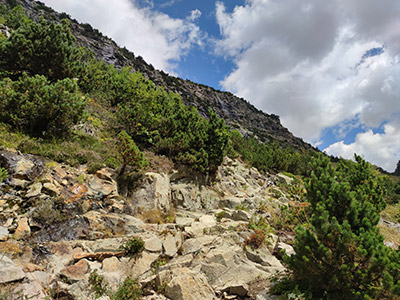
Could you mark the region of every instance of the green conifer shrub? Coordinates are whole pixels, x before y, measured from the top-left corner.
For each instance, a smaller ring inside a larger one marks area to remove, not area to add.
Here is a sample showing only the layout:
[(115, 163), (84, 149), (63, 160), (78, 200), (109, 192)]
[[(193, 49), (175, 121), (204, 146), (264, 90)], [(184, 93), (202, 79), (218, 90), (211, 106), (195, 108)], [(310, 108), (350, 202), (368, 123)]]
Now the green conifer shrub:
[(76, 77), (82, 66), (82, 59), (84, 55), (84, 50), (75, 45), (75, 38), (70, 32), (68, 20), (63, 19), (61, 24), (50, 23), (49, 25), (43, 18), (40, 22), (35, 22), (25, 17), (21, 17), (21, 7), (16, 7), (10, 13), (15, 17), (7, 17), (6, 25), (9, 24), (15, 28), (8, 39), (0, 39), (0, 53), (2, 53), (0, 60), (0, 70), (7, 73), (9, 77), (16, 79), (24, 73), (31, 75), (39, 74), (43, 75), (53, 82), (60, 79)]
[(148, 161), (144, 158), (143, 154), (139, 149), (133, 140), (131, 136), (126, 133), (123, 129), (118, 135), (117, 149), (121, 157), (122, 157), (123, 165), (120, 173), (123, 174), (127, 166), (131, 166), (134, 171), (138, 171), (147, 165)]
[(77, 123), (82, 119), (84, 110), (86, 104), (83, 96), (78, 92), (78, 88), (75, 82), (69, 78), (51, 83), (43, 76), (36, 75), (31, 77), (24, 73), (19, 80), (13, 81), (7, 78), (0, 81), (0, 121), (9, 124), (14, 128), (35, 136), (42, 136), (46, 135), (57, 136), (65, 136), (71, 129), (73, 125)]
[(207, 139), (205, 144), (206, 146), (206, 151), (208, 155), (208, 171), (212, 176), (217, 170), (217, 169), (222, 163), (224, 156), (226, 156), (230, 137), (230, 132), (229, 127), (225, 125), (225, 121), (222, 119), (220, 119), (214, 111), (210, 109), (208, 113), (209, 117), (207, 127)]
[(342, 161), (337, 168), (333, 167), (328, 158), (321, 155), (313, 162), (313, 171), (307, 187), (307, 196), (311, 206), (312, 214), (310, 225), (298, 226), (294, 247), (296, 254), (290, 257), (285, 256), (285, 262), (291, 273), (291, 278), (284, 283), (289, 285), (294, 290), (299, 289), (307, 299), (380, 299), (397, 285), (393, 267), (398, 266), (398, 260), (391, 263), (390, 257), (397, 259), (398, 255), (383, 245), (383, 238), (378, 229), (379, 213), (385, 206), (383, 186), (378, 172), (360, 157), (355, 155), (356, 164), (350, 161)]

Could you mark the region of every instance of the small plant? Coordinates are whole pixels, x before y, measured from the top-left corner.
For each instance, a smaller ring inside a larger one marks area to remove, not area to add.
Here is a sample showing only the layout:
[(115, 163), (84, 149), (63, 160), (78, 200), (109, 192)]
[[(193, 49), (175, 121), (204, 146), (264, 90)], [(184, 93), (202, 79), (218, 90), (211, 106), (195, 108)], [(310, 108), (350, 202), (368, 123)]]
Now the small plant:
[(279, 199), (282, 195), (282, 192), (280, 190), (274, 189), (273, 188), (272, 193), (273, 198)]
[(265, 240), (265, 233), (261, 230), (255, 230), (253, 234), (252, 232), (248, 238), (247, 238), (245, 242), (245, 246), (249, 246), (253, 249), (257, 249), (261, 247), (263, 244)]
[(138, 300), (142, 299), (142, 296), (143, 292), (138, 282), (134, 279), (130, 277), (127, 277), (124, 281), (123, 283), (118, 289), (114, 295), (112, 295), (111, 299), (116, 300)]
[(4, 168), (0, 168), (0, 183), (1, 183), (8, 177), (8, 173), (6, 169)]
[(216, 218), (217, 222), (220, 222), (222, 219), (223, 217), (224, 219), (226, 212), (224, 211), (222, 211), (216, 214)]
[(253, 232), (245, 242), (245, 246), (249, 245), (250, 246), (254, 249), (256, 249), (260, 247), (266, 242), (266, 238), (269, 234), (274, 232), (273, 228), (271, 227), (265, 218), (260, 217), (256, 216), (253, 216), (250, 220), (249, 225), (248, 225), (251, 230), (253, 230)]
[(55, 168), (56, 166), (57, 168), (57, 162), (53, 161), (48, 162), (46, 164), (46, 168), (50, 169), (51, 170)]
[(161, 294), (164, 294), (167, 286), (167, 283), (165, 282), (157, 286), (157, 292)]
[(91, 286), (91, 288), (95, 294), (96, 299), (100, 297), (109, 293), (109, 285), (107, 281), (105, 281), (104, 276), (97, 273), (97, 269), (94, 269), (89, 276), (89, 283)]
[(241, 203), (243, 204), (239, 204), (235, 206), (235, 209), (238, 210), (248, 211), (248, 208), (245, 204)]
[(280, 211), (272, 216), (271, 225), (278, 230), (282, 229), (290, 231), (294, 231), (294, 230), (297, 225), (309, 223), (310, 213), (310, 202), (303, 202), (291, 201), (288, 205), (284, 205), (280, 207)]
[(168, 263), (168, 258), (164, 257), (159, 257), (158, 259), (151, 263), (151, 266), (153, 274), (156, 274), (161, 266), (162, 266)]
[(142, 238), (138, 237), (133, 237), (123, 242), (125, 243), (123, 243), (119, 248), (119, 250), (125, 251), (125, 254), (128, 256), (132, 257), (141, 252), (144, 250), (144, 242)]
[(89, 174), (93, 174), (95, 173), (99, 170), (103, 168), (105, 166), (101, 163), (99, 162), (89, 162), (87, 166), (87, 171)]
[(80, 184), (81, 184), (85, 183), (86, 179), (86, 178), (85, 174), (83, 174), (79, 175), (76, 179), (76, 182)]

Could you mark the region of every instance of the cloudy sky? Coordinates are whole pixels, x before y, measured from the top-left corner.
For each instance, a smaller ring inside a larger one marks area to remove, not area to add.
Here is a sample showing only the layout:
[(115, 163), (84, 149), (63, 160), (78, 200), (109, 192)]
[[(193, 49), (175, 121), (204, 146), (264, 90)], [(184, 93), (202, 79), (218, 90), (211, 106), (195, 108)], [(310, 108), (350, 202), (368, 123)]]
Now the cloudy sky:
[(284, 126), (295, 134), (330, 154), (350, 158), (356, 153), (389, 171), (393, 171), (400, 156), (400, 0), (394, 0), (226, 0), (222, 1), (202, 0), (68, 0), (41, 0), (58, 11), (64, 11), (81, 22), (88, 23), (158, 68), (183, 78), (233, 92), (266, 112), (279, 115)]

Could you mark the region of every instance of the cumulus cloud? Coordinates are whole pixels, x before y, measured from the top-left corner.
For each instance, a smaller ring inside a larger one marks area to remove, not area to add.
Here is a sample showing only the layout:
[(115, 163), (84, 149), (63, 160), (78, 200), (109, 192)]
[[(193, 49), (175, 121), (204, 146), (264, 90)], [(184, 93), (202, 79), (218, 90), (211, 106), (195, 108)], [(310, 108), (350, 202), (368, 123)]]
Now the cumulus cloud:
[(384, 133), (374, 133), (371, 129), (363, 133), (359, 133), (356, 137), (355, 142), (350, 144), (346, 144), (342, 141), (333, 144), (326, 148), (324, 151), (330, 155), (342, 157), (348, 159), (352, 159), (355, 152), (361, 154), (367, 160), (381, 167), (390, 172), (395, 170), (397, 163), (400, 158), (400, 144), (397, 142), (400, 141), (400, 122), (392, 122), (384, 125)]
[[(320, 140), (323, 129), (343, 124), (357, 116), (361, 126), (368, 128), (378, 127), (384, 122), (392, 122), (400, 109), (400, 62), (400, 1), (396, 0), (375, 1), (341, 0), (324, 1), (316, 0), (247, 0), (244, 6), (236, 6), (232, 12), (227, 12), (222, 2), (216, 4), (216, 16), (222, 38), (216, 44), (216, 53), (234, 61), (237, 67), (220, 83), (223, 87), (245, 98), (264, 111), (280, 115), (283, 124), (296, 135), (315, 143)], [(365, 135), (360, 135), (351, 149), (364, 150), (365, 146), (355, 147), (372, 132), (368, 130)], [(385, 135), (372, 135), (375, 139), (379, 137), (388, 139), (395, 136), (385, 131)], [(350, 149), (342, 143), (335, 146), (337, 150)], [(400, 138), (392, 142), (400, 146)], [(393, 155), (398, 153), (387, 151)]]
[(162, 69), (168, 72), (174, 72), (177, 63), (193, 46), (202, 44), (203, 34), (198, 26), (195, 22), (202, 12), (194, 11), (185, 19), (179, 19), (173, 18), (163, 13), (152, 10), (152, 2), (147, 0), (141, 6), (138, 1), (122, 0), (115, 1), (97, 0), (72, 0), (68, 1), (48, 0), (44, 0), (43, 2), (58, 11), (67, 13), (71, 15), (79, 21), (85, 23), (90, 23), (93, 27), (97, 28), (106, 35), (112, 37), (120, 46), (124, 46), (131, 50), (136, 54), (142, 56), (146, 61), (150, 62), (157, 68)]

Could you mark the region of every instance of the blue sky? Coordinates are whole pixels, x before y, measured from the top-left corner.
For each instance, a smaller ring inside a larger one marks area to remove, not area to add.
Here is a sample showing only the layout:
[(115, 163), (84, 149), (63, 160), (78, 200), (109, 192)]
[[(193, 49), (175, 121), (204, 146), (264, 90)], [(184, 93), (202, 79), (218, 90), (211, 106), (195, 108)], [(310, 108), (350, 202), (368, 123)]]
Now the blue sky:
[(329, 1), (311, 0), (230, 0), (219, 1), (205, 0), (116, 0), (111, 2), (104, 0), (43, 0), (46, 4), (59, 11), (64, 11), (81, 22), (87, 22), (146, 60), (157, 68), (186, 79), (231, 92), (244, 98), (263, 111), (279, 115), (283, 125), (296, 135), (318, 147), (329, 154), (350, 158), (356, 153), (373, 163), (389, 171), (393, 171), (400, 157), (400, 84), (400, 7), (400, 0), (333, 0)]
[[(201, 46), (193, 47), (188, 55), (184, 57), (180, 60), (176, 71), (178, 76), (184, 79), (189, 79), (195, 82), (201, 83), (219, 89), (223, 89), (219, 82), (226, 76), (227, 76), (234, 67), (234, 63), (230, 60), (226, 60), (222, 57), (213, 55), (213, 45), (210, 43)], [(201, 14), (196, 23), (207, 34), (208, 38), (220, 38), (220, 30), (216, 21), (215, 8), (216, 1), (212, 0), (192, 1), (183, 0), (173, 1), (153, 1), (154, 9), (164, 13), (174, 18), (184, 19), (195, 10), (199, 10)], [(246, 2), (243, 0), (234, 0), (230, 1), (223, 1), (228, 11), (232, 11), (238, 5), (242, 5)]]

